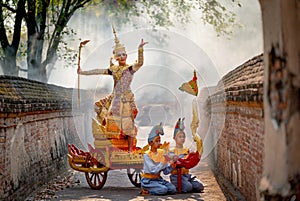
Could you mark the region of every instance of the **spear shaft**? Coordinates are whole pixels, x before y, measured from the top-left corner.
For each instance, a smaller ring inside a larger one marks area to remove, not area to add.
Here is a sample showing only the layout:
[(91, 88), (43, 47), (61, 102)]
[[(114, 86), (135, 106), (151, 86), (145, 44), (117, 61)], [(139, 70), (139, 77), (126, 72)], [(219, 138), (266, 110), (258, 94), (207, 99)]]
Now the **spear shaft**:
[[(80, 74), (78, 73), (78, 106), (80, 109)], [(80, 70), (80, 60), (81, 48), (81, 44), (79, 47), (78, 62), (78, 71)]]
[[(80, 60), (81, 50), (84, 45), (90, 41), (91, 40), (86, 40), (81, 42), (80, 43), (79, 47), (78, 60), (78, 68), (77, 72), (81, 71), (80, 70)], [(78, 106), (80, 109), (80, 75), (78, 72)]]

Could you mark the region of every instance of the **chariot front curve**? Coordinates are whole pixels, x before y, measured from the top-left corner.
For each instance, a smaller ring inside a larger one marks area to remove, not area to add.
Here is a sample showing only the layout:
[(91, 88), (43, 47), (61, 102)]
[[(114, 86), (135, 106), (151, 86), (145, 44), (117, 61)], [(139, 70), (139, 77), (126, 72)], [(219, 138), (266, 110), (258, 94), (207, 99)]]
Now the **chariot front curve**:
[(111, 115), (106, 118), (106, 125), (102, 125), (94, 118), (92, 122), (92, 129), (94, 140), (94, 145), (88, 144), (88, 151), (86, 152), (78, 148), (73, 144), (68, 144), (68, 160), (71, 168), (77, 171), (84, 172), (87, 182), (92, 189), (101, 189), (104, 185), (107, 179), (107, 174), (109, 170), (116, 169), (126, 169), (129, 180), (135, 187), (140, 187), (140, 182), (143, 165), (143, 155), (146, 150), (148, 150), (148, 145), (142, 148), (136, 146), (136, 139), (134, 142), (134, 146), (131, 152), (128, 151), (128, 142), (127, 136), (125, 136), (118, 130), (117, 121)]

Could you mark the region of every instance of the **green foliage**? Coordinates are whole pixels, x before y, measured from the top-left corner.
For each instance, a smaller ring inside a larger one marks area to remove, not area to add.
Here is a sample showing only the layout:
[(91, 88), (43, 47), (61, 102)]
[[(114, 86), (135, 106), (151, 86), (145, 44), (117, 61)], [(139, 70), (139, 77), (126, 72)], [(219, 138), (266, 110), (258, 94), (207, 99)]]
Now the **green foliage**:
[[(217, 0), (188, 0), (190, 1), (182, 0), (139, 0), (141, 1), (133, 0), (99, 0), (97, 1), (93, 1), (93, 6), (102, 8), (103, 12), (102, 15), (106, 15), (110, 19), (114, 19), (114, 24), (120, 25), (130, 22), (138, 22), (143, 21), (153, 27), (151, 28), (163, 27), (167, 28), (174, 25), (174, 23), (179, 23), (184, 27), (185, 24), (189, 23), (194, 16), (190, 16), (192, 12), (201, 12), (202, 16), (201, 18), (204, 24), (208, 24), (213, 27), (218, 35), (230, 35), (234, 27), (238, 25), (235, 20), (236, 15), (231, 11), (229, 10)], [(239, 0), (232, 0), (233, 3), (241, 7)]]
[[(0, 21), (4, 28), (0, 29), (6, 36), (5, 38), (1, 36), (0, 53), (0, 62), (4, 55), (5, 49), (7, 45), (7, 41), (12, 44), (14, 39), (17, 41), (19, 37), (18, 50), (17, 54), (18, 58), (18, 62), (24, 61), (29, 50), (36, 55), (32, 58), (38, 58), (40, 68), (46, 68), (48, 64), (57, 60), (54, 58), (62, 59), (69, 65), (74, 66), (77, 57), (76, 50), (70, 48), (69, 43), (76, 39), (76, 32), (66, 26), (74, 12), (90, 3), (90, 6), (85, 9), (93, 11), (96, 17), (113, 20), (113, 23), (120, 26), (130, 22), (134, 26), (138, 27), (140, 23), (148, 24), (154, 29), (160, 27), (168, 28), (178, 23), (183, 26), (196, 19), (191, 13), (201, 12), (201, 18), (203, 22), (212, 26), (218, 35), (231, 35), (233, 27), (237, 25), (235, 21), (235, 14), (229, 10), (217, 0), (1, 0), (0, 5), (2, 13)], [(14, 32), (16, 27), (16, 17), (21, 11), (22, 22), (21, 35), (20, 36)], [(25, 10), (18, 10), (18, 5), (24, 5), (25, 2)], [(239, 0), (232, 0), (233, 4), (240, 6)], [(29, 44), (37, 44), (37, 46), (27, 46)], [(112, 23), (108, 20), (106, 23)], [(29, 37), (34, 36), (34, 38)]]
[[(69, 45), (74, 42), (77, 34), (75, 30), (70, 28), (67, 25), (64, 30), (62, 32), (62, 38), (64, 38), (60, 40), (60, 44), (59, 44), (57, 53), (58, 59), (59, 60), (64, 61), (65, 64), (64, 67), (75, 66), (77, 66), (77, 56), (78, 50), (72, 49), (73, 48)], [(76, 41), (76, 43), (79, 43), (79, 41)]]
[(203, 9), (203, 14), (202, 18), (204, 23), (207, 23), (213, 26), (218, 34), (230, 34), (232, 33), (232, 29), (235, 21), (235, 16), (236, 16), (233, 12), (227, 11), (225, 7), (215, 0), (211, 0), (206, 2), (201, 5)]

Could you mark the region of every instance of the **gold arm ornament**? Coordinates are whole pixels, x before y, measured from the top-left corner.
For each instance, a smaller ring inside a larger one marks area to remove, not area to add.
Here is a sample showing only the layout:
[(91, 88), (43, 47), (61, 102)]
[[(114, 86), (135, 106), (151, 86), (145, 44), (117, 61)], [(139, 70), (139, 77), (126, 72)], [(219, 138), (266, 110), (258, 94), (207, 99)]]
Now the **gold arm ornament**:
[(159, 148), (164, 150), (164, 153), (167, 154), (169, 153), (169, 150), (170, 142), (166, 142), (166, 140)]
[(203, 145), (201, 137), (198, 134), (197, 136), (197, 132), (196, 132), (199, 125), (198, 111), (197, 108), (197, 102), (194, 100), (192, 103), (192, 112), (193, 116), (192, 121), (190, 125), (191, 131), (192, 131), (193, 139), (196, 142), (197, 148), (198, 153), (201, 155), (203, 151)]
[[(78, 68), (77, 72), (79, 72), (80, 68), (80, 62), (81, 48), (91, 40), (86, 40), (81, 42), (80, 43), (79, 47), (78, 60)], [(78, 74), (78, 106), (80, 109), (80, 74)]]

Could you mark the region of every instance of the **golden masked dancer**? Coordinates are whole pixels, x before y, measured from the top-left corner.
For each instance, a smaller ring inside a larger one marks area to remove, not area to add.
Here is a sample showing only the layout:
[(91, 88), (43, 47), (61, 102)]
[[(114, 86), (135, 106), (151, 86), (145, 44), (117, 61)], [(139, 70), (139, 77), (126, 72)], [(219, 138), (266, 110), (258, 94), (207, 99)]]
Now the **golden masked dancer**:
[[(127, 54), (124, 45), (120, 43), (113, 26), (113, 30), (115, 41), (115, 45), (113, 51), (113, 55), (118, 64), (114, 64), (112, 57), (110, 60), (110, 64), (109, 68), (103, 69), (95, 69), (86, 71), (82, 71), (79, 66), (77, 73), (81, 75), (111, 75), (114, 81), (114, 85), (113, 92), (108, 96), (100, 100), (95, 103), (95, 108), (97, 115), (98, 120), (102, 126), (107, 126), (108, 131), (119, 132), (121, 136), (125, 136), (128, 140), (128, 151), (131, 152), (135, 146), (137, 130), (134, 124), (134, 120), (138, 112), (136, 106), (134, 99), (134, 95), (131, 90), (130, 86), (134, 75), (140, 68), (143, 64), (143, 46), (148, 43), (142, 39), (138, 47), (138, 59), (136, 63), (130, 65), (126, 63), (127, 58)], [(110, 120), (114, 122), (115, 127), (111, 127), (109, 123)]]

